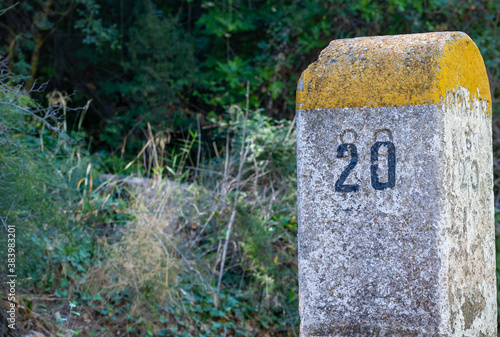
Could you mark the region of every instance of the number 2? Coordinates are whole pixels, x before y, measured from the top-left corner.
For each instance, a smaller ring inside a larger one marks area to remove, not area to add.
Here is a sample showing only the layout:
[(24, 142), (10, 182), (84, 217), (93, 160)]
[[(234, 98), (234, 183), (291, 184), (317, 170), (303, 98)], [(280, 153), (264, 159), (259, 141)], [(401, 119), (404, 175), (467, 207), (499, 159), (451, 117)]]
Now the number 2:
[(344, 158), (344, 153), (350, 150), (350, 154), (351, 158), (350, 162), (346, 168), (341, 174), (339, 178), (335, 184), (335, 192), (355, 192), (359, 190), (359, 185), (345, 185), (344, 183), (352, 169), (357, 165), (358, 160), (358, 156), (357, 149), (355, 145), (350, 143), (345, 143), (338, 146), (337, 151), (337, 158)]

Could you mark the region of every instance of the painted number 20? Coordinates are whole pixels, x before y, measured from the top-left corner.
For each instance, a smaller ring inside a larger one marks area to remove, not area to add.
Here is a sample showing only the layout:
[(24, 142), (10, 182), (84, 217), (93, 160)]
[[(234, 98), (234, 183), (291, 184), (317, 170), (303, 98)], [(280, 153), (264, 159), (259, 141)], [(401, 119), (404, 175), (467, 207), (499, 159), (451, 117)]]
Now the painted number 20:
[[(393, 143), (388, 141), (377, 141), (371, 148), (371, 184), (374, 189), (379, 190), (383, 190), (387, 188), (392, 188), (395, 186), (396, 176), (396, 162), (395, 147)], [(355, 192), (359, 190), (359, 185), (355, 184), (344, 184), (349, 174), (354, 168), (357, 165), (358, 159), (357, 147), (351, 143), (345, 143), (338, 146), (337, 151), (337, 158), (343, 158), (347, 151), (350, 155), (351, 160), (338, 179), (335, 183), (335, 192)], [(388, 153), (387, 159), (388, 163), (388, 178), (387, 182), (381, 182), (378, 173), (379, 149), (383, 146), (387, 147)]]

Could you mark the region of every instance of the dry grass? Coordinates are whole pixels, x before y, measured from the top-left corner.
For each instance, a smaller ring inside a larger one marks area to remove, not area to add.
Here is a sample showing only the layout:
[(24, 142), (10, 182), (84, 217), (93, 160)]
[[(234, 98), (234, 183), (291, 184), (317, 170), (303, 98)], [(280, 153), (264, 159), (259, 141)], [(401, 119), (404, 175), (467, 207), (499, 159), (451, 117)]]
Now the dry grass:
[[(201, 167), (198, 160), (188, 169), (186, 157), (178, 157), (177, 163), (184, 163), (186, 167), (180, 165), (163, 170), (159, 169), (173, 162), (172, 158), (164, 158), (161, 142), (163, 138), (150, 132), (148, 141), (135, 161), (150, 168), (155, 174), (150, 178), (129, 177), (116, 182), (117, 177), (107, 176), (112, 182), (108, 186), (126, 185), (133, 199), (127, 210), (135, 217), (124, 226), (118, 240), (103, 241), (104, 257), (100, 263), (87, 272), (84, 284), (86, 291), (105, 297), (99, 305), (104, 308), (116, 293), (133, 293), (132, 306), (127, 312), (136, 317), (153, 321), (151, 305), (174, 306), (176, 312), (169, 320), (174, 326), (179, 318), (191, 322), (193, 313), (184, 308), (183, 300), (201, 295), (204, 299), (211, 298), (215, 308), (219, 307), (221, 293), (227, 291), (233, 294), (247, 292), (257, 307), (279, 306), (288, 314), (283, 320), (291, 322), (296, 320), (287, 304), (290, 292), (287, 287), (294, 287), (292, 274), (296, 268), (295, 238), (274, 215), (276, 211), (293, 215), (294, 209), (289, 206), (294, 196), (290, 186), (295, 186), (293, 181), (282, 181), (284, 175), (280, 169), (273, 168), (272, 155), (277, 151), (291, 152), (293, 146), (281, 144), (293, 143), (292, 134), (293, 124), (285, 124), (281, 128), (268, 126), (265, 120), (252, 119), (245, 134), (247, 114), (240, 110), (235, 111), (241, 118), (228, 135), (224, 152), (216, 150), (218, 158)], [(173, 179), (179, 176), (178, 172), (191, 172), (194, 182), (189, 185), (168, 180), (164, 174), (168, 171)], [(193, 329), (201, 328), (205, 323), (199, 321), (191, 325)], [(262, 126), (267, 127), (267, 134), (261, 135)], [(194, 286), (197, 290), (190, 291), (188, 286)]]
[(146, 179), (137, 180), (131, 184), (131, 189), (135, 196), (131, 206), (131, 212), (135, 219), (126, 225), (119, 241), (113, 244), (104, 244), (107, 252), (107, 258), (99, 265), (88, 273), (86, 285), (94, 293), (99, 292), (111, 295), (117, 291), (122, 291), (128, 289), (134, 289), (136, 300), (132, 309), (132, 314), (142, 311), (141, 304), (145, 298), (153, 299), (160, 303), (169, 299), (173, 300), (173, 295), (171, 290), (176, 288), (180, 271), (189, 268), (193, 268), (192, 262), (188, 261), (177, 247), (176, 232), (179, 228), (179, 218), (183, 204), (191, 199), (191, 194), (185, 186), (167, 181), (158, 181)]

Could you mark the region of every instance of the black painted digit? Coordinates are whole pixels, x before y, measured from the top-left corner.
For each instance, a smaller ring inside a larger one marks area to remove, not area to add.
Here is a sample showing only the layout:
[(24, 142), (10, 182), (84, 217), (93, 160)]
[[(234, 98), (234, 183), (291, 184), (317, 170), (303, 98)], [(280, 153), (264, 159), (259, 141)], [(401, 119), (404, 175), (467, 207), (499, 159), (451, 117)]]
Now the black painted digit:
[(350, 162), (346, 168), (341, 174), (339, 178), (335, 184), (335, 192), (355, 192), (359, 190), (359, 185), (348, 185), (344, 184), (344, 183), (352, 169), (357, 165), (358, 160), (358, 156), (357, 149), (355, 145), (350, 143), (345, 143), (338, 146), (337, 153), (337, 158), (344, 158), (344, 153), (350, 151), (350, 155), (351, 159)]
[[(387, 188), (392, 188), (395, 186), (396, 176), (395, 172), (396, 170), (396, 160), (395, 147), (393, 143), (388, 141), (381, 142), (377, 141), (371, 148), (371, 183), (373, 188), (377, 190), (383, 190)], [(377, 171), (378, 171), (378, 166), (379, 150), (381, 146), (386, 146), (388, 150), (388, 181), (384, 183), (380, 182)]]

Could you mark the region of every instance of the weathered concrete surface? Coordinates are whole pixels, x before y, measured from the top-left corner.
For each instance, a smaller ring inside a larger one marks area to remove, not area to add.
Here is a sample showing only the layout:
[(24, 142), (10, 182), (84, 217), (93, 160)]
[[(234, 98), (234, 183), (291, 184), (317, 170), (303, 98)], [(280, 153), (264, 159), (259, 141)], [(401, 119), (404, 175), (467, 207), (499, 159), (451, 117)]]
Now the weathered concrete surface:
[[(429, 84), (426, 99), (415, 105), (396, 94), (392, 105), (387, 85), (385, 99), (372, 98), (367, 106), (352, 106), (355, 100), (328, 98), (336, 91), (337, 96), (347, 97), (350, 93), (340, 89), (345, 82), (323, 82), (324, 88), (312, 73), (345, 73), (346, 62), (358, 62), (341, 53), (334, 40), (323, 54), (319, 61), (304, 73), (299, 83), (297, 104), (299, 216), (299, 271), (301, 336), (496, 336), (496, 299), (490, 97), (478, 84), (483, 85), (486, 74), (478, 50), (467, 59), (481, 60), (482, 67), (474, 65), (469, 71), (477, 77), (469, 82), (454, 83), (437, 98), (433, 95), (441, 90), (440, 84)], [(442, 59), (440, 53), (453, 53), (453, 45), (469, 46), (464, 52), (470, 53), (469, 38), (464, 33), (442, 33), (430, 36), (434, 47), (427, 48), (425, 33), (409, 39), (423, 44), (434, 60)], [(380, 45), (385, 58), (394, 55), (404, 61), (405, 46), (392, 42), (398, 49), (391, 54), (386, 45)], [(451, 69), (465, 68), (459, 63), (466, 58), (456, 51), (455, 59), (446, 56), (446, 66)], [(355, 50), (360, 39), (338, 41), (345, 53)], [(434, 68), (427, 81), (448, 76), (452, 71)], [(412, 59), (419, 46), (412, 45), (406, 57)], [(361, 92), (383, 90), (361, 85)], [(363, 81), (375, 86), (374, 78)], [(363, 70), (359, 70), (352, 76), (363, 76)], [(308, 82), (312, 84), (308, 92), (304, 92)], [(459, 79), (462, 73), (452, 75)]]
[(444, 211), (444, 222), (439, 234), (439, 244), (442, 257), (440, 278), (446, 293), (441, 293), (441, 301), (444, 305), (443, 317), (449, 330), (448, 334), (454, 336), (496, 336), (496, 297), (495, 252), (493, 192), (491, 115), (487, 113), (486, 101), (469, 100), (470, 93), (467, 89), (459, 87), (453, 92), (447, 92), (444, 107), (444, 146), (443, 189), (446, 193), (440, 203)]
[(311, 64), (302, 75), (298, 85), (297, 96), (297, 109), (344, 108), (417, 105), (441, 103), (446, 91), (460, 86), (470, 88), (471, 98), (480, 97), (491, 102), (490, 90), (484, 63), (478, 49), (474, 43), (466, 34), (459, 32), (442, 32), (436, 33), (416, 34), (349, 39), (332, 41), (328, 47), (322, 51), (317, 62)]

